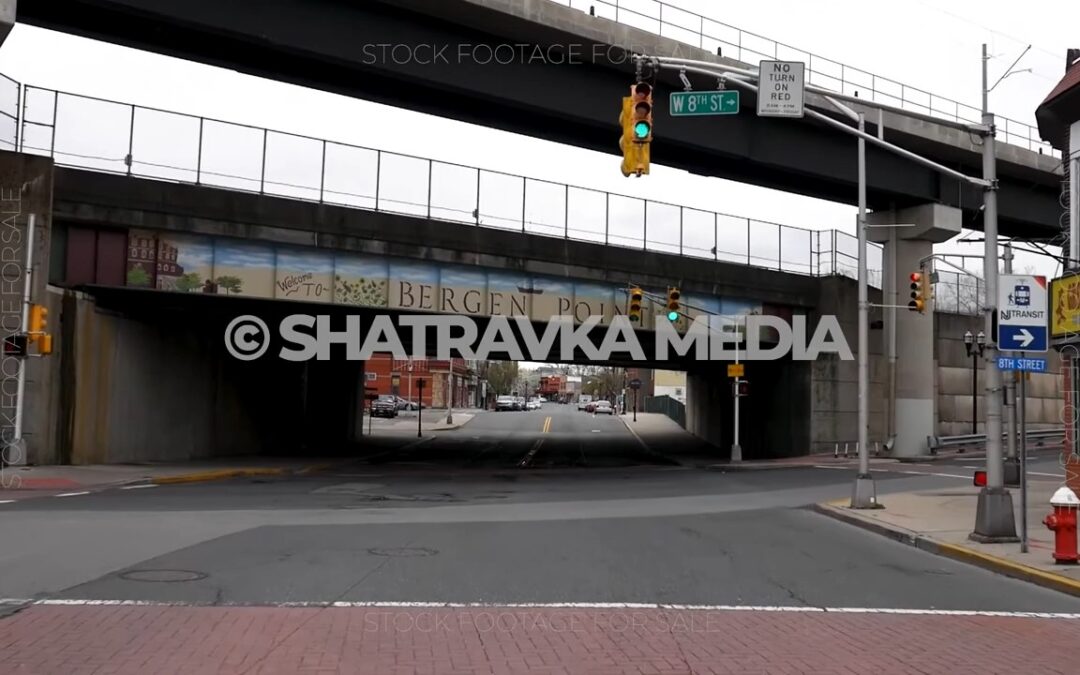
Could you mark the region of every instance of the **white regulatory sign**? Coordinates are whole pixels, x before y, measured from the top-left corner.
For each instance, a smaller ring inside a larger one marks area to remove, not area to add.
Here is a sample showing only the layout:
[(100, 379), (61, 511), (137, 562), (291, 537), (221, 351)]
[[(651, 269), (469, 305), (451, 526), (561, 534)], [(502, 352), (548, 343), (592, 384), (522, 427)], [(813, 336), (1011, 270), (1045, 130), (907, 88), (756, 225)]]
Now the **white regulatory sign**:
[(757, 115), (769, 117), (803, 117), (805, 74), (805, 64), (801, 62), (771, 61), (761, 61), (759, 65), (759, 87), (757, 103)]

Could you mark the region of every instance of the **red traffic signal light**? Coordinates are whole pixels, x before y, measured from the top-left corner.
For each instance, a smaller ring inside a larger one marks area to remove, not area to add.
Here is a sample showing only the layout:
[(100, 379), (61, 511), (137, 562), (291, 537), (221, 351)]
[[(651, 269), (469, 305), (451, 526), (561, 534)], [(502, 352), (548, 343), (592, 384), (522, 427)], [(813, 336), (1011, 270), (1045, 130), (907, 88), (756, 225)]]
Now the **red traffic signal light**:
[(909, 310), (924, 313), (926, 306), (926, 276), (921, 272), (913, 272), (909, 275), (910, 287), (910, 300), (908, 306)]
[(987, 474), (985, 470), (978, 470), (974, 472), (973, 481), (973, 485), (976, 486), (983, 487), (987, 485)]

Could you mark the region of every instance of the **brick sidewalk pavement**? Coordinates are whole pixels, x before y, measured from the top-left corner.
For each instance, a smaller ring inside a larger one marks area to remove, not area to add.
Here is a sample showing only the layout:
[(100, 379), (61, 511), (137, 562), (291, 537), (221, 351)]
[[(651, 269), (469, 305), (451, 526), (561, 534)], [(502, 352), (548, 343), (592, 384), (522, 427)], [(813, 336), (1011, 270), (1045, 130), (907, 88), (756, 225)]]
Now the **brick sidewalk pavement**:
[(1080, 619), (980, 614), (880, 613), (813, 611), (531, 608), (527, 607), (439, 608), (411, 607), (204, 607), (149, 605), (38, 605), (0, 619), (0, 674), (77, 675), (327, 674), (331, 673), (444, 675), (492, 673), (605, 674), (807, 674), (840, 675), (892, 674), (949, 675), (1005, 673), (1031, 675), (1079, 672)]

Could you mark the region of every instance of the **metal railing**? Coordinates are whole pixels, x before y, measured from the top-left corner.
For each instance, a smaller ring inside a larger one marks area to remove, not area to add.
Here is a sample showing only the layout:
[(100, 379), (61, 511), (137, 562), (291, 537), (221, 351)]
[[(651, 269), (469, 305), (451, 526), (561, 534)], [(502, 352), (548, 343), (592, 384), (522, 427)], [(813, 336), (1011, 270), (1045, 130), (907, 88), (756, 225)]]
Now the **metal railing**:
[[(945, 436), (927, 436), (927, 449), (933, 454), (943, 448), (965, 448), (986, 445), (986, 434), (969, 434), (967, 435)], [(1065, 427), (1053, 427), (1055, 428), (1036, 429), (1026, 431), (1026, 437), (1029, 442), (1033, 442), (1040, 447), (1047, 445), (1052, 441), (1059, 441), (1064, 442), (1065, 434)], [(1003, 434), (1003, 439), (1007, 436), (1007, 432)]]
[(940, 270), (936, 272), (937, 280), (934, 285), (933, 306), (935, 311), (969, 315), (976, 315), (981, 313), (981, 308), (985, 307), (985, 286), (981, 278), (955, 271)]
[(672, 397), (665, 395), (645, 397), (643, 401), (642, 408), (643, 412), (664, 414), (674, 421), (681, 427), (685, 429), (686, 425), (686, 421), (685, 404)]
[[(813, 276), (836, 275), (855, 277), (857, 265), (857, 237), (834, 230), (813, 230), (625, 195), (164, 110), (26, 85), (23, 89), (19, 149), (53, 157), (57, 164), (137, 177), (189, 183), (467, 224), (748, 265)], [(881, 269), (881, 247), (875, 244), (869, 250), (869, 267)], [(871, 281), (880, 279), (880, 273), (872, 272)]]
[[(853, 67), (765, 37), (659, 0), (550, 0), (562, 5), (716, 53), (719, 49), (724, 56), (746, 63), (772, 59), (805, 62), (808, 83), (819, 87), (912, 111), (961, 122), (981, 123), (981, 110), (977, 107)], [(995, 116), (1000, 141), (1053, 156), (1061, 156), (1050, 144), (1040, 140), (1037, 127), (1002, 116)]]

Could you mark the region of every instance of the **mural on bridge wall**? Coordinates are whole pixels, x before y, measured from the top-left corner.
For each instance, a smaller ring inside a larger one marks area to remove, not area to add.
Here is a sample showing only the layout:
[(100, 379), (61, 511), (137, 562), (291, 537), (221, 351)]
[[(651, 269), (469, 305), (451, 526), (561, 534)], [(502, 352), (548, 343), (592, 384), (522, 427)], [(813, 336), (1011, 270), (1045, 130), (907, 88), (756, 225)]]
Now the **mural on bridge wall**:
[[(127, 285), (178, 292), (203, 293), (473, 315), (526, 316), (541, 322), (553, 316), (573, 316), (578, 323), (595, 314), (605, 323), (627, 311), (627, 287), (561, 278), (527, 275), (497, 270), (249, 242), (144, 230), (130, 230), (128, 240)], [(763, 313), (762, 303), (748, 300), (683, 294), (685, 313), (692, 317), (702, 313), (721, 315), (730, 320), (730, 330), (738, 330), (741, 316)], [(665, 311), (660, 303), (667, 289), (644, 289), (658, 297), (657, 303), (646, 297), (643, 314), (644, 326), (652, 326), (654, 313)]]

